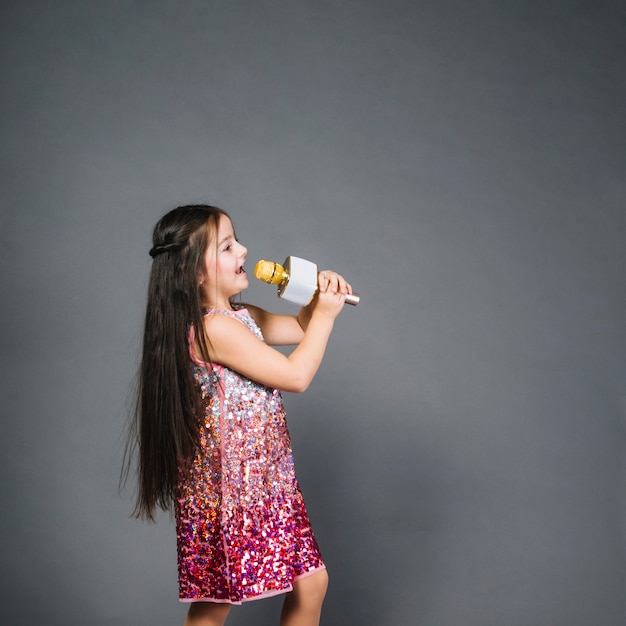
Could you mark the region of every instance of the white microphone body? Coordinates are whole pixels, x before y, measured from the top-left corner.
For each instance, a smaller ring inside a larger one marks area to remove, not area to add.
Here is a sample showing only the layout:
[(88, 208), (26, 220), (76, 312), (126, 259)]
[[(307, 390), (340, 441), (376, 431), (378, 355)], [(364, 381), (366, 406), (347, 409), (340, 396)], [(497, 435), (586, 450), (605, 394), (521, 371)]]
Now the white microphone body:
[[(287, 301), (302, 306), (307, 306), (318, 289), (318, 272), (316, 264), (304, 259), (289, 255), (281, 267), (278, 263), (260, 260), (255, 267), (255, 276), (261, 281), (277, 285), (278, 296)], [(358, 294), (353, 293), (346, 296), (346, 303), (356, 306), (361, 298)]]
[(278, 286), (278, 296), (287, 301), (302, 306), (306, 306), (311, 300), (318, 288), (318, 274), (316, 264), (301, 258), (288, 256), (283, 265), (285, 270), (288, 275), (288, 279), (281, 282)]

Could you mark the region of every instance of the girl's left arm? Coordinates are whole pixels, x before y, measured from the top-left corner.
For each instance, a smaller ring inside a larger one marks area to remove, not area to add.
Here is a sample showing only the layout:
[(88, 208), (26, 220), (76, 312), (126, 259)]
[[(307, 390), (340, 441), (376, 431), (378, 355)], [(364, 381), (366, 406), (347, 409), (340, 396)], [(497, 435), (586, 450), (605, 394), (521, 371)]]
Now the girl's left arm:
[(310, 318), (310, 305), (302, 308), (298, 316), (275, 314), (267, 311), (261, 308), (251, 305), (246, 305), (246, 307), (260, 328), (267, 344), (272, 345), (298, 345), (304, 336), (304, 331)]

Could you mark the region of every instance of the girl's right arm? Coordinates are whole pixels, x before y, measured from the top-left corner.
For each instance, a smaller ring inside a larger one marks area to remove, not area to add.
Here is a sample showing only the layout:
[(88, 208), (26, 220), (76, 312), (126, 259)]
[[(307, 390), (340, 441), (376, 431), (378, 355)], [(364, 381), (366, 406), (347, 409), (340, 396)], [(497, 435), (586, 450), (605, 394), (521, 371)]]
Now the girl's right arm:
[(320, 365), (336, 318), (343, 308), (345, 300), (345, 293), (321, 287), (312, 302), (311, 314), (300, 342), (291, 354), (287, 356), (260, 340), (245, 326), (236, 320), (224, 315), (209, 315), (205, 317), (205, 330), (210, 339), (211, 355), (212, 360), (238, 372), (247, 377), (264, 385), (291, 392), (302, 392), (308, 387)]

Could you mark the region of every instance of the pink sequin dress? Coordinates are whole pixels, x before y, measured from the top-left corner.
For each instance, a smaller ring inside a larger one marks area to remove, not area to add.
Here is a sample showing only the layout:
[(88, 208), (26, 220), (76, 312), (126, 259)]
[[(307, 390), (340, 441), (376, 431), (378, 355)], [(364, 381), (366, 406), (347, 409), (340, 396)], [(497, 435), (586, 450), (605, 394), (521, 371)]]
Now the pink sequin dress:
[[(192, 347), (194, 376), (200, 388), (204, 405), (204, 414), (200, 424), (199, 445), (193, 457), (179, 472), (176, 507), (179, 587), (181, 601), (211, 601), (237, 604), (246, 601), (291, 591), (294, 580), (312, 574), (324, 567), (295, 474), (290, 439), (280, 391), (259, 384), (221, 365), (203, 363), (196, 358)], [(260, 329), (245, 308), (234, 311), (209, 310), (208, 314), (223, 314), (234, 318), (247, 326), (258, 338), (263, 339)]]

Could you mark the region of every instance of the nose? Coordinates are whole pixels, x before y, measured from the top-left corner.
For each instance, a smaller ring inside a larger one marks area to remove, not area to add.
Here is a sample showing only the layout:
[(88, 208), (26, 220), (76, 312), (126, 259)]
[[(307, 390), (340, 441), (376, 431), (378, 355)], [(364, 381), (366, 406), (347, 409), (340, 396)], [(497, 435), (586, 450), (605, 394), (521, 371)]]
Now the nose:
[(243, 257), (247, 256), (247, 252), (248, 252), (247, 248), (242, 244), (238, 242), (241, 249), (240, 253)]

